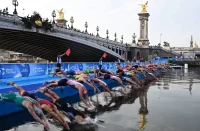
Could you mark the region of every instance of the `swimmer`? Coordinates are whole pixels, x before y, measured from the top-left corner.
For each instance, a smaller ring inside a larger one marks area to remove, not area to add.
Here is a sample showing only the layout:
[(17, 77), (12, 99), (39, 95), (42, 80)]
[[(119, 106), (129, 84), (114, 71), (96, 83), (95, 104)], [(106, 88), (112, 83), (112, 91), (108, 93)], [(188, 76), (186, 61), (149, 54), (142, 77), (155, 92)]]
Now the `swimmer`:
[(99, 74), (103, 75), (98, 78), (108, 79), (115, 80), (125, 89), (125, 87), (122, 82), (122, 81), (119, 77), (105, 73), (101, 73)]
[(30, 97), (35, 100), (36, 100), (36, 96), (37, 97), (35, 94), (31, 93), (29, 93), (23, 89), (21, 89), (23, 88), (18, 85), (13, 82), (15, 81), (9, 81), (11, 82), (7, 82), (6, 85), (11, 85), (17, 89), (20, 96), (26, 96)]
[[(12, 92), (11, 92), (7, 94), (0, 94), (0, 99), (4, 100), (5, 101), (11, 101), (18, 105), (18, 106), (22, 106), (22, 107), (26, 108), (36, 121), (43, 125), (45, 129), (45, 130), (49, 130), (48, 120), (47, 119), (40, 108), (39, 106), (38, 108), (38, 103), (35, 102), (34, 99), (30, 98), (31, 97), (27, 97), (25, 98), (20, 96)], [(42, 116), (43, 120), (41, 120), (41, 118), (37, 116)]]
[(51, 99), (52, 102), (60, 109), (66, 112), (68, 115), (71, 121), (76, 120), (82, 122), (87, 121), (85, 120), (86, 116), (82, 113), (73, 108), (70, 104), (67, 103), (65, 99), (59, 97), (56, 93), (52, 91), (47, 88), (40, 88), (40, 90), (39, 91), (46, 96)]
[(103, 69), (102, 68), (102, 60), (103, 56), (102, 56), (99, 61), (99, 70)]
[[(57, 74), (57, 76), (58, 76), (62, 79), (58, 80), (60, 81), (54, 80), (47, 82), (48, 81), (44, 82), (43, 86), (47, 84), (50, 84), (46, 86), (48, 88), (58, 86), (67, 86), (67, 85), (71, 86), (71, 87), (76, 89), (78, 90), (80, 99), (89, 107), (90, 107), (92, 106), (89, 100), (88, 93), (87, 95), (87, 90), (84, 85), (74, 80), (69, 80), (71, 79), (64, 78), (61, 76)], [(85, 101), (84, 97), (85, 95), (86, 99)]]
[(99, 84), (102, 88), (103, 87), (104, 90), (108, 92), (109, 92), (110, 95), (113, 96), (106, 83), (103, 81), (97, 78), (91, 78), (91, 80), (93, 84), (95, 83)]
[(13, 82), (13, 81), (9, 82), (8, 81), (7, 85), (11, 85), (15, 87), (18, 90), (19, 94), (19, 95), (24, 96), (28, 96), (38, 101), (41, 107), (41, 109), (47, 112), (54, 118), (60, 122), (64, 127), (65, 129), (70, 130), (68, 124), (67, 124), (62, 116), (58, 110), (55, 105), (48, 101), (43, 99), (38, 98), (36, 95), (32, 94), (29, 93), (22, 89), (22, 87), (21, 87)]
[(53, 74), (53, 77), (58, 73), (61, 71), (61, 65), (62, 61), (61, 57), (65, 55), (65, 53), (61, 55), (58, 55), (57, 58), (57, 62), (56, 66), (55, 71)]

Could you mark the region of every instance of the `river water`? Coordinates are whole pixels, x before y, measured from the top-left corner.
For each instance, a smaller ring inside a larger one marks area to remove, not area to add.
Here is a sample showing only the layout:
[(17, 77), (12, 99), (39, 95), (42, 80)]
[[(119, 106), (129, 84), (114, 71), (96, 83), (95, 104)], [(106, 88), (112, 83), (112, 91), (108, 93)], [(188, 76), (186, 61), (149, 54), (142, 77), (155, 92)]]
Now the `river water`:
[[(144, 91), (131, 94), (124, 102), (124, 98), (119, 99), (120, 102), (113, 108), (108, 108), (100, 113), (98, 115), (98, 119), (104, 121), (104, 123), (100, 123), (96, 126), (90, 130), (93, 131), (137, 131), (141, 130), (152, 131), (200, 131), (200, 123), (199, 125), (200, 117), (200, 69), (196, 68), (195, 69), (183, 70), (175, 70), (168, 74), (167, 74), (157, 81), (150, 84)], [(8, 117), (0, 120), (2, 128), (0, 129), (9, 129), (9, 131), (42, 131), (43, 129), (41, 125), (35, 122), (26, 122), (33, 120), (28, 117), (26, 113), (19, 113), (9, 118)], [(52, 131), (60, 131), (64, 129), (51, 120), (50, 123), (50, 127)], [(23, 118), (24, 122), (18, 122)], [(10, 123), (11, 120), (15, 122)], [(139, 97), (136, 96), (139, 95)]]

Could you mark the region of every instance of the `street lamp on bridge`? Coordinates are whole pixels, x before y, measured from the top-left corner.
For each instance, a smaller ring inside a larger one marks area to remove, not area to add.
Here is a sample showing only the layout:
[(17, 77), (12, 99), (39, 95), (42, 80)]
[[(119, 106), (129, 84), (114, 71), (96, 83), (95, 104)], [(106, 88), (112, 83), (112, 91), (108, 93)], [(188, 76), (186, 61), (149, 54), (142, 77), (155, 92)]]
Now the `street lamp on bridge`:
[(99, 26), (96, 27), (97, 35), (96, 34), (97, 38), (99, 35), (98, 31), (99, 33)]
[(54, 19), (56, 16), (56, 14), (55, 10), (53, 10), (51, 16), (52, 14), (53, 20), (53, 24), (55, 24), (55, 20)]
[(74, 21), (73, 15), (70, 19), (71, 25), (71, 29), (73, 29), (73, 25)]
[(16, 6), (20, 5), (19, 4), (17, 0), (13, 0), (12, 3), (15, 7), (13, 14), (16, 15), (18, 14), (16, 8)]
[(108, 37), (109, 32), (107, 28), (106, 32), (107, 36), (106, 38), (109, 39), (109, 35)]
[(85, 33), (87, 33), (88, 24), (89, 23), (85, 22), (85, 26), (86, 30), (85, 28)]
[(123, 43), (123, 34), (121, 37), (121, 43)]
[(117, 37), (116, 31), (114, 35), (115, 39), (114, 41), (118, 41), (117, 40), (116, 36)]
[(135, 44), (136, 43), (135, 39), (137, 36), (136, 37), (135, 32), (132, 37), (133, 39), (132, 43)]
[(161, 40), (162, 32), (160, 35), (160, 46), (161, 44)]

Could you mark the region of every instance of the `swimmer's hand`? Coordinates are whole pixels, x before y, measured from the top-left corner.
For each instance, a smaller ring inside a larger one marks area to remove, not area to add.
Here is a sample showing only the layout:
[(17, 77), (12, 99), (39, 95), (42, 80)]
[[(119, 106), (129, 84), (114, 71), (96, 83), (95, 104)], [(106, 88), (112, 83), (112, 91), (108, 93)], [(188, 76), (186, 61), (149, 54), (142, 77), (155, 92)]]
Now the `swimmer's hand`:
[(94, 88), (94, 93), (96, 93), (96, 88)]
[(101, 93), (101, 91), (97, 88), (98, 93)]
[(45, 131), (49, 131), (50, 129), (48, 124), (46, 123), (44, 123), (44, 127)]
[(89, 102), (88, 106), (87, 104), (88, 108), (90, 108), (92, 107), (92, 104)]

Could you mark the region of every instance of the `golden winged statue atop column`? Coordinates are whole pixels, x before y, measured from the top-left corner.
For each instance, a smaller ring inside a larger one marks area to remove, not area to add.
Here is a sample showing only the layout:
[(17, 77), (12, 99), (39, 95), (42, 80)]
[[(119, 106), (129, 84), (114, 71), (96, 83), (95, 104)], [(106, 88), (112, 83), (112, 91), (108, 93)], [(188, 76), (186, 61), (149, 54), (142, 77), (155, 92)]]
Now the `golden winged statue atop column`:
[(64, 13), (62, 8), (61, 10), (57, 10), (58, 14), (58, 19), (64, 19)]
[(139, 4), (142, 8), (141, 14), (142, 13), (147, 13), (147, 10), (146, 9), (148, 4), (148, 0), (145, 4)]

